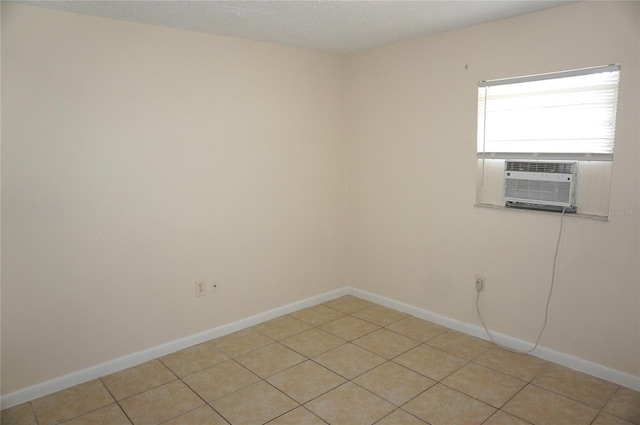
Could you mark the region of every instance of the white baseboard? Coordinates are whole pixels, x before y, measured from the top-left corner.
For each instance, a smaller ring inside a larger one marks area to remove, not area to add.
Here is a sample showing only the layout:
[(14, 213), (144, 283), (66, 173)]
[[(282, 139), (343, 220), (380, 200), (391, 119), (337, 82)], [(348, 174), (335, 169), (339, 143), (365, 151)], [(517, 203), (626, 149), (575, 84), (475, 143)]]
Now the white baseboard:
[[(304, 308), (319, 304), (344, 295), (353, 295), (386, 307), (392, 308), (416, 317), (421, 318), (460, 332), (488, 340), (485, 330), (479, 326), (462, 322), (404, 303), (349, 286), (341, 288), (280, 307), (234, 322), (147, 349), (37, 384), (0, 397), (0, 408), (5, 409), (64, 389), (126, 369), (194, 345), (238, 331)], [(582, 359), (540, 346), (530, 354), (535, 356), (635, 390), (640, 392), (640, 377), (607, 367)], [(491, 332), (494, 339), (502, 344), (518, 349), (528, 349), (532, 344), (503, 334)]]
[[(640, 392), (640, 377), (573, 356), (550, 349), (539, 345), (530, 355), (556, 363), (623, 386)], [(446, 327), (463, 333), (489, 341), (485, 328), (477, 325), (462, 322), (404, 303), (355, 288), (349, 287), (348, 293), (386, 307), (392, 308)], [(526, 350), (532, 347), (533, 343), (525, 341), (506, 335), (491, 331), (492, 336), (496, 342), (517, 350)]]
[(238, 331), (295, 311), (322, 303), (349, 293), (349, 287), (343, 287), (332, 291), (289, 304), (234, 322), (147, 349), (68, 374), (16, 391), (0, 397), (0, 408), (5, 409), (49, 394), (123, 370), (200, 343)]

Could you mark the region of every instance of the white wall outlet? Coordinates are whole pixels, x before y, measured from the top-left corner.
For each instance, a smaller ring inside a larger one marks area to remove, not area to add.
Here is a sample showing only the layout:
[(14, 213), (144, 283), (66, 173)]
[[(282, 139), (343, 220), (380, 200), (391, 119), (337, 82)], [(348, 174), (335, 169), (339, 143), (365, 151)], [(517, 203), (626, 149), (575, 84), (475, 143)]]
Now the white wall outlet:
[(486, 281), (486, 277), (481, 275), (475, 275), (475, 287), (477, 292), (480, 292), (484, 290), (485, 285)]
[(196, 281), (195, 284), (195, 296), (198, 297), (205, 296), (206, 294), (206, 282), (204, 281)]

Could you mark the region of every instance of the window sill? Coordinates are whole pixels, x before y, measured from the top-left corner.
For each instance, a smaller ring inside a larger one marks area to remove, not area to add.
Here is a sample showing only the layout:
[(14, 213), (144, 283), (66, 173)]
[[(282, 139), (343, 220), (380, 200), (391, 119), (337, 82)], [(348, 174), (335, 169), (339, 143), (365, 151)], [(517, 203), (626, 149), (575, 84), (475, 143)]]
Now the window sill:
[[(544, 211), (534, 210), (515, 208), (509, 208), (505, 206), (501, 205), (488, 204), (482, 203), (477, 203), (473, 206), (477, 207), (497, 210), (518, 212), (521, 213), (529, 213), (551, 215), (559, 215), (559, 212), (549, 211)], [(604, 215), (588, 214), (581, 213), (577, 213), (565, 214), (567, 216), (582, 218), (591, 219), (599, 221), (609, 221), (609, 217)]]

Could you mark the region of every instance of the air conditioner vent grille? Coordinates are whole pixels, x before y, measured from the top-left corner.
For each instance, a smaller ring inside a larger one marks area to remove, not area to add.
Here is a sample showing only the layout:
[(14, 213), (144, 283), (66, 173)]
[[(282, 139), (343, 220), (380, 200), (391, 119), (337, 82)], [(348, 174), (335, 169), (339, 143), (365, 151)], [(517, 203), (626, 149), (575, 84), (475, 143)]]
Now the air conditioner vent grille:
[(536, 172), (541, 173), (556, 173), (571, 174), (573, 173), (574, 163), (537, 162), (530, 162), (510, 161), (506, 161), (506, 171)]
[(542, 202), (565, 203), (570, 199), (571, 193), (571, 182), (546, 181), (518, 179), (507, 179), (506, 182), (504, 196), (510, 199), (514, 198), (525, 199), (531, 202)]

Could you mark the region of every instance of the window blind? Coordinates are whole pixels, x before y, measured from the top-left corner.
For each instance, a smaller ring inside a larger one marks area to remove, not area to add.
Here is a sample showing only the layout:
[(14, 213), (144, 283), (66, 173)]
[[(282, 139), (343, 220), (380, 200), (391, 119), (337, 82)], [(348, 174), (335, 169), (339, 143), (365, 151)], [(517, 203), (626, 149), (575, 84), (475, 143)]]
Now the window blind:
[(484, 158), (496, 158), (602, 160), (612, 160), (613, 155), (620, 65), (609, 66), (501, 80), (481, 81), (478, 87), (478, 156)]

